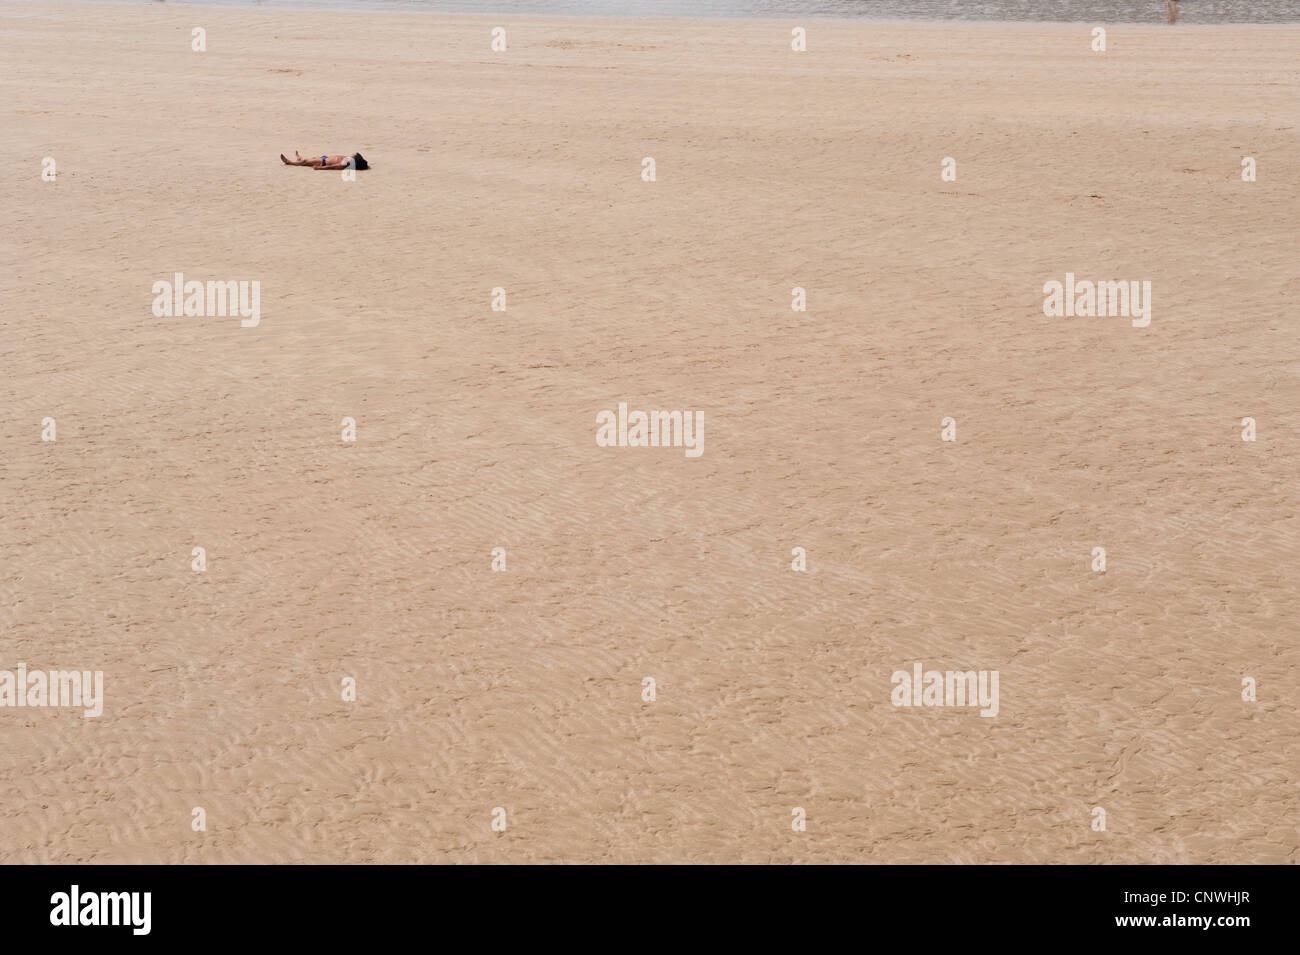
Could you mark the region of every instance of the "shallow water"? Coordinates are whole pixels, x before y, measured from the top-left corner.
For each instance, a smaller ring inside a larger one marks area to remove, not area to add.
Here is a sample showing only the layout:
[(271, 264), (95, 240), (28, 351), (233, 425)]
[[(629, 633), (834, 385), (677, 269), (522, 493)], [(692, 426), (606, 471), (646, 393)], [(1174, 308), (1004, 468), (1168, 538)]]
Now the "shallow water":
[[(1164, 23), (1166, 0), (200, 0), (205, 3), (272, 8), (374, 9), (455, 13), (597, 16), (688, 16), (786, 18), (821, 17), (926, 20), (1140, 22)], [(1180, 0), (1180, 23), (1300, 23), (1300, 0)], [(186, 0), (151, 0), (174, 3)]]

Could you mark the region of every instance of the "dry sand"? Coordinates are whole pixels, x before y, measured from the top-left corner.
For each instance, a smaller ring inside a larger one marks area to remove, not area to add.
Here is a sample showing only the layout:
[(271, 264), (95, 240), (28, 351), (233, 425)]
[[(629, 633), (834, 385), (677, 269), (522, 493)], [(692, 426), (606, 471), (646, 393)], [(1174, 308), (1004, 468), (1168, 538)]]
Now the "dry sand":
[[(809, 23), (809, 53), (790, 52), (790, 22), (516, 19), (151, 6), (0, 6), (4, 231), (0, 278), (0, 667), (103, 669), (105, 713), (0, 708), (0, 860), (8, 862), (814, 862), (1293, 863), (1297, 861), (1297, 420), (1300, 29), (1112, 27), (1106, 54), (1091, 52), (1088, 26)], [(704, 411), (705, 453), (595, 446), (595, 414), (618, 405)], [(924, 666), (1000, 671), (1000, 714), (891, 706), (891, 673)], [(1065, 275), (1153, 282), (1153, 320), (1044, 317), (1042, 285)], [(261, 325), (220, 317), (154, 318), (152, 284), (181, 270), (189, 279), (261, 281)], [(354, 181), (278, 163), (291, 151), (363, 151), (374, 165)], [(1242, 156), (1258, 159), (1258, 183), (1241, 181)], [(488, 49), (496, 24), (507, 26), (508, 52)], [(792, 547), (807, 548), (808, 572), (791, 571)], [(791, 311), (794, 285), (807, 288), (808, 312)], [(958, 181), (940, 181), (944, 156), (958, 160)], [(206, 547), (208, 571), (191, 571), (192, 547)], [(357, 419), (356, 443), (340, 440), (342, 417)], [(490, 571), (492, 548), (507, 548), (507, 571)], [(1093, 547), (1107, 548), (1107, 572), (1090, 570)], [(939, 440), (944, 416), (957, 420), (957, 442)], [(655, 157), (657, 182), (640, 180), (642, 157)]]

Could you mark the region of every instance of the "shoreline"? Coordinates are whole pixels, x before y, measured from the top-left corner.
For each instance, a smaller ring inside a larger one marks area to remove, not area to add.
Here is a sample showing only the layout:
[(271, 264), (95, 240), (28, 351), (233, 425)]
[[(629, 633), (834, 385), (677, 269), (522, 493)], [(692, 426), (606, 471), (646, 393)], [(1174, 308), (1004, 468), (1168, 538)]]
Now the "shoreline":
[(1103, 26), (1109, 29), (1169, 29), (1213, 30), (1255, 28), (1300, 31), (1300, 21), (1242, 21), (1207, 23), (1181, 22), (1174, 26), (1159, 21), (1055, 20), (928, 19), (914, 18), (838, 17), (813, 14), (782, 17), (741, 16), (623, 16), (612, 14), (581, 14), (458, 12), (433, 9), (395, 9), (326, 5), (265, 6), (249, 2), (227, 4), (176, 0), (161, 2), (154, 0), (0, 0), (0, 9), (8, 7), (99, 7), (225, 10), (274, 15), (288, 13), (374, 14), (518, 21), (588, 21), (618, 23), (776, 23), (797, 25), (803, 22), (874, 26), (896, 26), (912, 24), (923, 28), (950, 27), (1062, 27)]

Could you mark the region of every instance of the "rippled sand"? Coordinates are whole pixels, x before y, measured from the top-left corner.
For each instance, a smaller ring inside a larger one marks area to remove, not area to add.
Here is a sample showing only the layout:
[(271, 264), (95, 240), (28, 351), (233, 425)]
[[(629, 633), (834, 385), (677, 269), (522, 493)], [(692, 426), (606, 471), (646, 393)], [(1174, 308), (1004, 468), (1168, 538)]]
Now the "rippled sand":
[[(1295, 862), (1297, 841), (1297, 414), (1300, 29), (1112, 27), (1107, 54), (1091, 52), (1088, 27), (809, 23), (809, 52), (794, 54), (787, 22), (534, 20), (135, 6), (0, 6), (4, 242), (0, 247), (0, 667), (103, 669), (106, 711), (97, 721), (67, 709), (0, 709), (0, 860), (11, 862)], [(704, 411), (705, 451), (596, 447), (594, 415), (618, 405)], [(891, 706), (891, 673), (925, 667), (1000, 671), (1000, 714)], [(1066, 275), (1153, 282), (1153, 320), (1044, 318), (1042, 285)], [(187, 278), (261, 282), (261, 325), (219, 317), (155, 318), (151, 286), (181, 270)], [(291, 152), (364, 152), (374, 166), (355, 182), (278, 163)], [(494, 25), (507, 27), (508, 52), (488, 49)], [(1258, 182), (1241, 182), (1242, 156), (1258, 159)], [(791, 311), (791, 287), (807, 288), (808, 312)], [(940, 181), (942, 157), (957, 159), (958, 181)], [(807, 549), (807, 573), (791, 571), (792, 547)], [(42, 418), (57, 419), (57, 442), (41, 442)], [(357, 420), (356, 443), (339, 440), (344, 416)], [(489, 308), (492, 288), (507, 289), (508, 311)], [(1258, 702), (1241, 700), (1243, 676), (1257, 680)]]

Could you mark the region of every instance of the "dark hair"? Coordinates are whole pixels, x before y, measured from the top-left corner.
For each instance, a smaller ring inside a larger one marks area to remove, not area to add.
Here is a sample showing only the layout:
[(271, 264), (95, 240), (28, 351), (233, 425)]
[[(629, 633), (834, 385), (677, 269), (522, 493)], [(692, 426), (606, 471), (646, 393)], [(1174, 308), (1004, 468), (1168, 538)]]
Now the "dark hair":
[(356, 170), (365, 170), (369, 168), (369, 165), (362, 155), (358, 152), (353, 154), (354, 166)]

